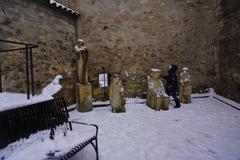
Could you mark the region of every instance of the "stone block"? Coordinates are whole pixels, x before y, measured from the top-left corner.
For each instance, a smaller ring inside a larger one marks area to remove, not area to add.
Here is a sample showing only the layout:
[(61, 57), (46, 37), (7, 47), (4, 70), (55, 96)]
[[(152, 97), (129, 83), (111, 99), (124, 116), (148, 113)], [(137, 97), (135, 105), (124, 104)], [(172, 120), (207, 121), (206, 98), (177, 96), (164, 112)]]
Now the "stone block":
[(77, 108), (79, 112), (85, 112), (92, 111), (92, 87), (90, 83), (86, 84), (81, 84), (77, 83), (76, 86), (76, 92)]

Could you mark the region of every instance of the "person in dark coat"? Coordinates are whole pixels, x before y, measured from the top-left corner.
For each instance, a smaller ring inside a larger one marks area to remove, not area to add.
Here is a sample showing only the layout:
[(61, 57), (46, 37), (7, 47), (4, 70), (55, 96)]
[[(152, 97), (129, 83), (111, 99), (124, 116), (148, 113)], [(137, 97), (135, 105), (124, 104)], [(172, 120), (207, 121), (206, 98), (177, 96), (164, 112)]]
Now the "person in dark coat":
[(173, 108), (179, 108), (181, 107), (180, 102), (178, 98), (176, 93), (177, 91), (178, 82), (176, 72), (178, 70), (178, 66), (177, 66), (173, 64), (174, 65), (171, 65), (169, 70), (168, 71), (168, 75), (162, 77), (165, 79), (166, 79), (167, 82), (166, 87), (166, 92), (168, 95), (173, 97), (176, 104), (177, 105)]

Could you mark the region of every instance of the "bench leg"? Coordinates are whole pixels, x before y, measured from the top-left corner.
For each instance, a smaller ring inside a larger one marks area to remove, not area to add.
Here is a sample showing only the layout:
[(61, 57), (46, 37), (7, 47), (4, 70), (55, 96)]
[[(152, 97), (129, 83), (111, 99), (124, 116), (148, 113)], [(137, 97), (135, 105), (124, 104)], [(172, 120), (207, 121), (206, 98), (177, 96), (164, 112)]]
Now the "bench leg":
[(93, 147), (96, 153), (96, 160), (99, 160), (98, 147), (98, 141), (96, 137), (95, 141), (95, 145), (92, 141), (91, 144)]
[(97, 155), (96, 159), (99, 160), (98, 147), (98, 140), (96, 136), (96, 157)]

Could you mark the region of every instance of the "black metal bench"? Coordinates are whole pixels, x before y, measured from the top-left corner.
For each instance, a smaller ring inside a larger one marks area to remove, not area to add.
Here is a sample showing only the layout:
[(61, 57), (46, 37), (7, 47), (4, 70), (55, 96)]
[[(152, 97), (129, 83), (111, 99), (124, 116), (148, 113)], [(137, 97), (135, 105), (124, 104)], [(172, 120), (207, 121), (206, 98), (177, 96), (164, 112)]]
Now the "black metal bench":
[[(98, 151), (98, 141), (97, 137), (98, 131), (98, 126), (94, 124), (90, 124), (78, 122), (71, 122), (68, 120), (69, 116), (67, 108), (65, 102), (63, 98), (58, 98), (50, 100), (13, 109), (0, 112), (0, 149), (4, 148), (9, 144), (18, 140), (22, 138), (28, 138), (31, 134), (35, 134), (39, 131), (49, 130), (49, 138), (54, 140), (55, 128), (60, 126), (64, 126), (66, 128), (62, 130), (64, 135), (66, 135), (68, 130), (72, 131), (72, 123), (77, 124), (91, 126), (95, 127), (96, 131), (93, 136), (82, 142), (79, 142), (78, 145), (73, 146), (70, 150), (62, 155), (57, 156), (53, 153), (46, 153), (46, 159), (60, 159), (62, 160), (70, 158), (89, 144), (92, 145), (96, 153), (96, 159), (99, 160)], [(0, 156), (0, 159), (5, 158)]]

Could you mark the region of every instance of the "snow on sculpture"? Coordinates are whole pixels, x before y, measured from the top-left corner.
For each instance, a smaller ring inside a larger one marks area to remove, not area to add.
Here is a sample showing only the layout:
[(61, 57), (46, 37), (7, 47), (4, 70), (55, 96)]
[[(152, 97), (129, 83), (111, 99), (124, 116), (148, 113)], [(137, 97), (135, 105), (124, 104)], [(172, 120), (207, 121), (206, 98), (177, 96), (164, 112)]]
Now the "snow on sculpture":
[(191, 77), (188, 71), (189, 69), (187, 67), (183, 67), (182, 69), (182, 73), (180, 75), (180, 101), (183, 103), (191, 103), (191, 94), (192, 90), (191, 81), (190, 77)]
[(157, 78), (155, 78), (148, 76), (148, 86), (149, 90), (153, 91), (155, 93), (156, 97), (160, 97), (167, 96), (166, 92), (165, 94), (165, 89), (163, 84), (161, 80)]
[(109, 91), (109, 95), (110, 103), (112, 108), (112, 112), (116, 112), (117, 113), (121, 112), (125, 112), (125, 104), (124, 93), (124, 89), (122, 85), (121, 81), (118, 74), (114, 74), (112, 77), (112, 79)]
[(45, 87), (42, 91), (42, 95), (46, 95), (51, 96), (58, 92), (60, 89), (61, 91), (62, 86), (60, 84), (60, 79), (64, 78), (60, 75), (57, 75), (52, 82)]
[(164, 109), (162, 110), (167, 110), (168, 108), (169, 98), (165, 91), (165, 90), (164, 86), (160, 78), (160, 70), (158, 69), (151, 69), (150, 73), (148, 77), (148, 82), (147, 99), (147, 105), (152, 108), (157, 110)]

